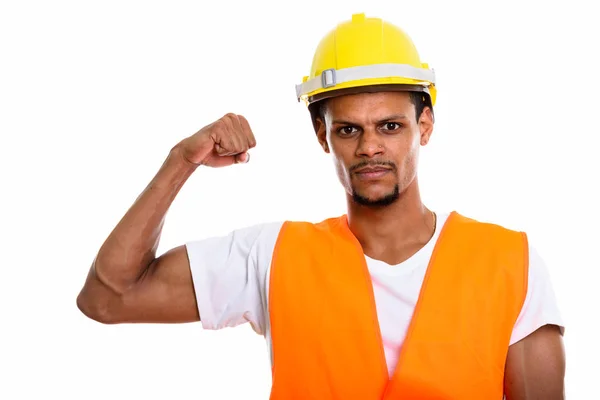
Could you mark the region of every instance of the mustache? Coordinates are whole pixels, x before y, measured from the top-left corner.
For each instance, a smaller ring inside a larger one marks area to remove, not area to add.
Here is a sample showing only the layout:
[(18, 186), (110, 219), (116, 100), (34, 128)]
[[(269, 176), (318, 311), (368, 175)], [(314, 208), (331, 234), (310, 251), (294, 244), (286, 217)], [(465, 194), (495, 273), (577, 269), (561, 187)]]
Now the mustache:
[(390, 161), (363, 161), (350, 167), (349, 172), (353, 174), (356, 170), (367, 167), (375, 167), (379, 166), (389, 168), (393, 171), (397, 170), (395, 163), (394, 163)]

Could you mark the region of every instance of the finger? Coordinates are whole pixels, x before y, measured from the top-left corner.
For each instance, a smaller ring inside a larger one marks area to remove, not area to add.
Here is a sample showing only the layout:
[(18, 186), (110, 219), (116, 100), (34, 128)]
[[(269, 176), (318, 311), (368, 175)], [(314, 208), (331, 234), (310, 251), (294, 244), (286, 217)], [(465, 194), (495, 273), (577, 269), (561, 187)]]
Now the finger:
[(246, 152), (243, 152), (235, 156), (235, 162), (238, 163), (248, 163), (250, 160), (250, 154)]
[(235, 156), (219, 156), (211, 158), (211, 160), (209, 166), (215, 168), (220, 168), (229, 166), (237, 163)]
[(225, 117), (223, 117), (214, 123), (214, 129), (211, 135), (214, 142), (215, 143), (214, 148), (215, 152), (220, 156), (226, 156), (231, 152), (232, 144), (229, 138), (229, 133), (228, 135), (229, 128)]
[(241, 117), (236, 114), (233, 123), (235, 134), (235, 139), (237, 154), (244, 152), (248, 150), (248, 142), (245, 135), (244, 131), (244, 127), (240, 118)]
[(214, 148), (218, 155), (223, 156), (231, 155), (232, 153), (231, 149), (234, 147), (233, 143), (231, 139), (230, 130), (231, 130), (227, 115), (226, 115), (215, 122), (213, 138), (215, 144)]
[(248, 144), (248, 148), (254, 148), (256, 145), (256, 139), (246, 118), (241, 115), (238, 116), (242, 129), (243, 129), (244, 135)]
[(231, 155), (239, 154), (245, 150), (239, 134), (241, 127), (237, 115), (229, 113), (231, 114), (227, 114), (225, 121), (227, 126), (227, 131), (228, 143), (230, 143), (230, 147), (228, 149)]
[(219, 156), (227, 156), (229, 152), (229, 150), (218, 143), (216, 143), (214, 149), (215, 147), (215, 150)]

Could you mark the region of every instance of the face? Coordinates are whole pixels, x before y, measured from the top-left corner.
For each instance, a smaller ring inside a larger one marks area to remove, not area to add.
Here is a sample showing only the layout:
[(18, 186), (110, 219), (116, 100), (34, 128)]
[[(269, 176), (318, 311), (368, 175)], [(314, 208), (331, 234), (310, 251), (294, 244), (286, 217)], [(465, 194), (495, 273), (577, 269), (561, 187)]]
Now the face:
[(332, 154), (338, 176), (345, 189), (356, 203), (371, 207), (380, 207), (392, 204), (402, 195), (416, 178), (419, 150), (420, 146), (428, 144), (433, 128), (433, 120), (431, 110), (426, 107), (418, 121), (415, 117), (415, 108), (407, 92), (378, 92), (347, 95), (329, 99), (325, 107), (324, 120), (317, 119), (317, 136), (321, 145), (326, 152)]

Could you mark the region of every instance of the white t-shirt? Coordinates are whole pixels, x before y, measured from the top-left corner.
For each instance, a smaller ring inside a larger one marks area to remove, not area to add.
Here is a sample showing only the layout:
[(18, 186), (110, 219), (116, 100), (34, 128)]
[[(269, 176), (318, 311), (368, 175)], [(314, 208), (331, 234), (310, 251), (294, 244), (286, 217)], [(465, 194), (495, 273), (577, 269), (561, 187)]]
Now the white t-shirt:
[[(268, 287), (272, 255), (283, 222), (271, 222), (236, 230), (223, 237), (215, 237), (186, 243), (199, 312), (204, 329), (218, 329), (235, 326), (249, 322), (257, 333), (265, 336), (272, 361), (268, 300)], [(393, 375), (399, 352), (407, 331), (433, 249), (449, 213), (439, 214), (436, 232), (428, 243), (410, 258), (398, 265), (393, 265), (365, 256), (372, 281), (377, 312), (389, 375)], [(529, 274), (527, 295), (522, 309), (513, 329), (510, 344), (517, 342), (547, 324), (559, 325), (563, 331), (563, 325), (548, 272), (544, 262), (534, 248), (529, 243)]]

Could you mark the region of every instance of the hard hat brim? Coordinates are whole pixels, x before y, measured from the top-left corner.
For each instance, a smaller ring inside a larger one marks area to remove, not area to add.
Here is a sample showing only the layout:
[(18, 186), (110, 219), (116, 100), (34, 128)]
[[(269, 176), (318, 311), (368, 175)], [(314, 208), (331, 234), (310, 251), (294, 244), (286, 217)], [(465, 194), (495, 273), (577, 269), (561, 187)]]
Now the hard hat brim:
[(347, 95), (366, 93), (389, 92), (422, 92), (431, 95), (428, 87), (421, 85), (397, 84), (378, 84), (374, 85), (357, 86), (323, 92), (307, 97), (307, 103), (312, 104), (325, 99)]

